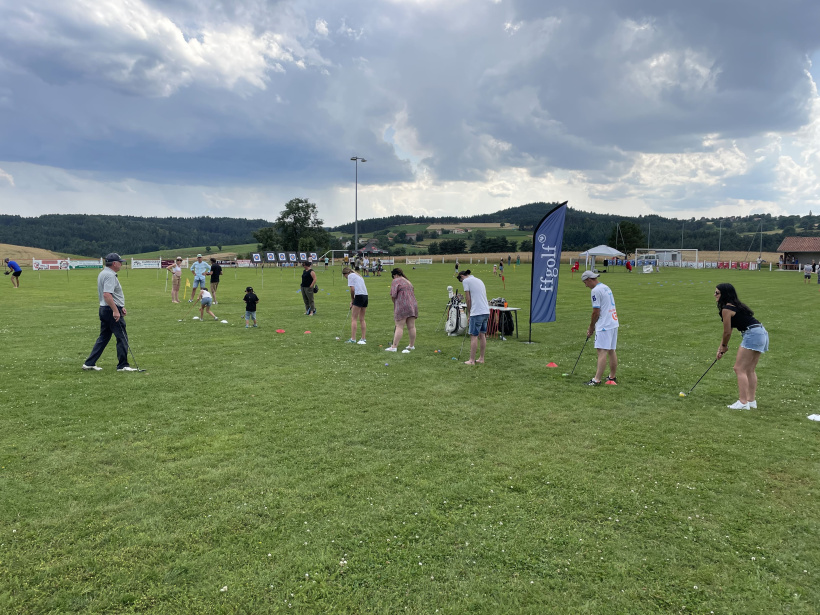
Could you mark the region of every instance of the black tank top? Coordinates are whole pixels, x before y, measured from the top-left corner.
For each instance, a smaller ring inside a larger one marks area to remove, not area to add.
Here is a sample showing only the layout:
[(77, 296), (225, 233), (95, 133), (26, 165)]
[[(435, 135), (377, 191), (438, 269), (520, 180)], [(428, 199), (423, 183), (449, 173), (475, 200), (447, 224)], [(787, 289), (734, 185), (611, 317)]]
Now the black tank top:
[(746, 312), (739, 312), (735, 306), (729, 305), (725, 305), (724, 308), (733, 312), (730, 320), (732, 328), (736, 328), (739, 332), (743, 332), (752, 325), (759, 324), (761, 323), (752, 316), (752, 315)]
[(311, 274), (313, 270), (312, 269), (308, 269), (303, 271), (302, 276), (301, 287), (309, 287), (313, 286), (313, 283)]

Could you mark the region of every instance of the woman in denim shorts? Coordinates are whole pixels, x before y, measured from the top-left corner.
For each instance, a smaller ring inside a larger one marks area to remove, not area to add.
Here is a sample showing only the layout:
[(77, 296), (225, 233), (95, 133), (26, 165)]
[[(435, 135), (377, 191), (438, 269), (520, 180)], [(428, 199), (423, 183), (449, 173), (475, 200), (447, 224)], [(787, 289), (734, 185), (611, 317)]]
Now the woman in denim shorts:
[(761, 323), (754, 317), (754, 312), (738, 298), (735, 288), (731, 284), (724, 283), (717, 285), (714, 293), (719, 313), (723, 323), (723, 334), (720, 347), (717, 352), (716, 360), (720, 359), (727, 351), (733, 327), (742, 333), (742, 340), (737, 353), (734, 369), (737, 376), (739, 397), (736, 402), (727, 407), (731, 409), (757, 409), (756, 394), (757, 382), (756, 367), (762, 353), (767, 352), (769, 347), (769, 338), (768, 333)]

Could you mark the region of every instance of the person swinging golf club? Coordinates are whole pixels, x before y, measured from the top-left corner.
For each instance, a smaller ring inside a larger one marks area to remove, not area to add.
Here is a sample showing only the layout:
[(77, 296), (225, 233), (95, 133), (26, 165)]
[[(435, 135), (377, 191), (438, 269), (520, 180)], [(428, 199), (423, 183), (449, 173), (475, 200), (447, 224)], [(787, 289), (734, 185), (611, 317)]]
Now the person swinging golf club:
[[(463, 285), (469, 319), (470, 349), (470, 359), (464, 363), (468, 365), (483, 364), (485, 360), (486, 338), (490, 311), (486, 293), (486, 288), (483, 282), (471, 274), (471, 270), (459, 271), (457, 278)], [(477, 349), (480, 355), (476, 358)]]
[(616, 349), (619, 324), (614, 298), (611, 289), (606, 285), (598, 281), (599, 274), (588, 270), (581, 275), (581, 280), (591, 291), (592, 310), (591, 321), (586, 334), (588, 338), (595, 332), (595, 341), (594, 346), (598, 353), (596, 375), (585, 384), (589, 386), (598, 386), (601, 382), (608, 358), (609, 362), (609, 375), (606, 380), (605, 385), (616, 385), (617, 358)]
[[(345, 343), (355, 343), (359, 345), (366, 345), (366, 328), (365, 315), (368, 304), (368, 293), (364, 282), (361, 276), (354, 272), (348, 267), (342, 269), (342, 275), (347, 280), (347, 284), (350, 290), (351, 301), (350, 305), (351, 321), (351, 338)], [(356, 343), (357, 327), (357, 321), (360, 325), (361, 337)]]
[(131, 367), (128, 361), (128, 345), (125, 319), (126, 313), (124, 294), (116, 273), (122, 268), (123, 261), (117, 253), (109, 253), (105, 258), (106, 265), (97, 278), (99, 306), (100, 333), (90, 354), (82, 366), (83, 370), (92, 371), (99, 371), (103, 369), (96, 364), (105, 349), (112, 335), (116, 336), (116, 347), (118, 362), (117, 371), (124, 372), (135, 372), (139, 370)]

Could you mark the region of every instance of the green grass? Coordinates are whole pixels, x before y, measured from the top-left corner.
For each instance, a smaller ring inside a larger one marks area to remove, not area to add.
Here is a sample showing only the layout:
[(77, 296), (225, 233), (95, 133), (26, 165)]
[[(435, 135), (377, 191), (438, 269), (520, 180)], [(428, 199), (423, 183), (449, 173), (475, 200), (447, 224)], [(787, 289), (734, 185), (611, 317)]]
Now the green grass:
[[(116, 373), (113, 341), (99, 363), (105, 371), (87, 374), (79, 369), (97, 335), (95, 271), (24, 273), (19, 291), (3, 280), (0, 366), (3, 376), (0, 440), (0, 613), (739, 613), (816, 613), (820, 598), (819, 425), (805, 418), (818, 410), (815, 329), (819, 292), (797, 275), (776, 272), (708, 271), (605, 275), (616, 296), (620, 319), (618, 387), (584, 388), (594, 368), (594, 353), (588, 344), (573, 377), (566, 379), (582, 347), (590, 311), (587, 288), (562, 267), (557, 323), (533, 325), (533, 345), (526, 345), (530, 270), (522, 266), (506, 273), (506, 292), (485, 265), (472, 268), (495, 295), (518, 307), (521, 340), (489, 341), (486, 365), (470, 368), (457, 361), (462, 341), (437, 331), (452, 278), (449, 264), (407, 270), (420, 302), (417, 350), (409, 355), (384, 353), (393, 329), (388, 277), (369, 278), (368, 346), (346, 346), (348, 297), (339, 269), (319, 273), (318, 316), (306, 318), (298, 291), (298, 270), (230, 270), (223, 278), (214, 312), (230, 324), (181, 320), (189, 304), (171, 305), (163, 274), (142, 270), (120, 274), (127, 300), (129, 333), (142, 373)], [(688, 398), (680, 399), (711, 364), (721, 333), (711, 291), (717, 281), (732, 281), (771, 333), (772, 349), (760, 362), (759, 411), (729, 411), (736, 392), (730, 357), (718, 362)], [(260, 294), (259, 329), (244, 330), (242, 294), (248, 283)]]

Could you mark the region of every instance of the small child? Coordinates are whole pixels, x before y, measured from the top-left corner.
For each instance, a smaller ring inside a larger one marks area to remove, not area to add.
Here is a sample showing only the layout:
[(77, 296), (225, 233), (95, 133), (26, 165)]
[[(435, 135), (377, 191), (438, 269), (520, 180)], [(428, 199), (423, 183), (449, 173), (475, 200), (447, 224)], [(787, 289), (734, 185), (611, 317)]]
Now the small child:
[(218, 318), (211, 310), (212, 301), (212, 297), (211, 293), (203, 288), (201, 288), (199, 298), (201, 304), (200, 311), (200, 322), (203, 318), (203, 312), (206, 311), (214, 320), (218, 320)]
[(256, 307), (259, 300), (258, 296), (253, 291), (252, 287), (249, 286), (245, 288), (246, 293), (243, 299), (246, 304), (245, 320), (246, 324), (245, 328), (249, 328), (251, 319), (253, 322), (253, 327), (257, 327), (256, 312)]

